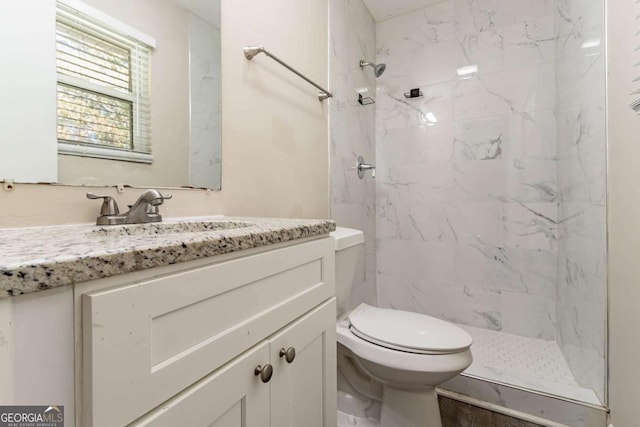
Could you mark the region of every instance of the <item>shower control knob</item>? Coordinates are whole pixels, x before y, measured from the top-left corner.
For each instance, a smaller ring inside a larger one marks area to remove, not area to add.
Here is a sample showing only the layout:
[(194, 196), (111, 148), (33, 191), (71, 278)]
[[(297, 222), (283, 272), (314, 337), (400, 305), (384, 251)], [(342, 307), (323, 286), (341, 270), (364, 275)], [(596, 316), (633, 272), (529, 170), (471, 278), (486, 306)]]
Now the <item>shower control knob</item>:
[(259, 376), (261, 381), (264, 383), (268, 383), (272, 377), (273, 373), (273, 369), (272, 365), (268, 364), (267, 364), (263, 366), (259, 365), (255, 368), (254, 373), (255, 376)]
[(357, 161), (356, 167), (358, 176), (361, 180), (364, 177), (365, 171), (370, 170), (372, 178), (375, 178), (375, 171), (376, 167), (373, 165), (364, 163), (364, 160), (362, 156), (358, 156)]
[(287, 363), (291, 363), (294, 361), (296, 354), (295, 348), (294, 347), (290, 347), (287, 349), (284, 348), (280, 349), (279, 355), (281, 358), (284, 357)]

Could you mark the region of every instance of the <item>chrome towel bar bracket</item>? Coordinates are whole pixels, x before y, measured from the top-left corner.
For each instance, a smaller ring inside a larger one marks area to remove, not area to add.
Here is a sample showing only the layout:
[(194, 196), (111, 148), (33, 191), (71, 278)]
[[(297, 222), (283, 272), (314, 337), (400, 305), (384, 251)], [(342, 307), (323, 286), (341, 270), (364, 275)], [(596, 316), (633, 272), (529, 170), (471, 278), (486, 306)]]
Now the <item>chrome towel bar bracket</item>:
[(242, 49), (247, 60), (252, 60), (257, 54), (263, 53), (284, 67), (312, 85), (320, 91), (318, 95), (319, 100), (323, 101), (333, 96), (331, 92), (323, 88), (290, 66), (268, 51), (262, 46), (246, 46)]

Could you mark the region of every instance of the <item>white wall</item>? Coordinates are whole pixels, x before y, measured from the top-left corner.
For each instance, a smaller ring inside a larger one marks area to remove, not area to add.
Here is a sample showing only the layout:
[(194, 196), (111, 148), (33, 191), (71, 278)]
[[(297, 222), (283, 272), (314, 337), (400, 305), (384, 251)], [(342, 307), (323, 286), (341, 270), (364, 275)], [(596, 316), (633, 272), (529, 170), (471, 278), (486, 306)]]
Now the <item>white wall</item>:
[(633, 87), (632, 82), (640, 72), (634, 65), (640, 59), (634, 50), (640, 41), (635, 34), (639, 26), (634, 19), (639, 12), (633, 1), (609, 0), (608, 5), (608, 134), (609, 156), (608, 179), (609, 264), (610, 312), (609, 396), (612, 420), (616, 427), (636, 427), (640, 418), (639, 392), (640, 378), (640, 335), (638, 331), (640, 323), (640, 263), (637, 258), (640, 253), (640, 135), (640, 119), (628, 106)]
[[(56, 109), (56, 77), (50, 71), (55, 69), (55, 22), (49, 18), (55, 16), (55, 1), (43, 2), (39, 0), (26, 0), (18, 2), (3, 2), (0, 18), (0, 68), (2, 75), (0, 82), (0, 151), (0, 180), (13, 179), (18, 182), (57, 181), (57, 168), (56, 117), (50, 113)], [(26, 26), (22, 24), (30, 21), (41, 22), (36, 26)]]
[[(223, 191), (210, 193), (190, 190), (171, 190), (175, 197), (160, 208), (165, 216), (216, 214), (285, 217), (327, 218), (329, 214), (327, 102), (319, 103), (315, 89), (262, 54), (249, 63), (243, 56), (242, 47), (247, 44), (261, 43), (323, 86), (328, 84), (328, 0), (276, 0), (265, 2), (258, 0), (223, 1), (222, 10), (222, 74), (223, 148), (222, 171)], [(94, 221), (99, 209), (99, 205), (84, 198), (87, 188), (40, 185), (18, 185), (12, 193), (0, 189), (0, 227), (86, 222)], [(133, 189), (116, 196), (122, 207), (134, 201), (142, 191)], [(114, 194), (114, 189), (91, 189)]]
[(235, 0), (222, 3), (222, 110), (223, 124), (222, 172), (223, 202), (227, 210), (255, 212), (260, 215), (272, 215), (302, 217), (309, 216), (328, 217), (328, 102), (318, 102), (317, 90), (263, 54), (247, 62), (241, 49), (246, 45), (260, 44), (313, 80), (326, 87), (328, 80), (328, 0), (280, 0), (267, 2), (258, 0)]

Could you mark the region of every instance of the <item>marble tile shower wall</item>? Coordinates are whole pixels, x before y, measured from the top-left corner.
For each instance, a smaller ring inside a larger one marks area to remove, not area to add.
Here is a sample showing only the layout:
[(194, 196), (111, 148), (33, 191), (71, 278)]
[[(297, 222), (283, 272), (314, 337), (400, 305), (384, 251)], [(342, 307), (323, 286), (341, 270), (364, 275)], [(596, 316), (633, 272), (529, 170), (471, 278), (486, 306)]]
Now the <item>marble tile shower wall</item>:
[(605, 363), (607, 287), (606, 282), (606, 139), (604, 27), (604, 0), (563, 0), (558, 2), (556, 25), (559, 35), (556, 51), (558, 162), (559, 229), (558, 234), (558, 294), (556, 339), (577, 381), (583, 387), (593, 389), (604, 404), (605, 390)]
[(361, 154), (367, 162), (375, 163), (375, 105), (361, 106), (357, 101), (356, 88), (368, 88), (370, 95), (375, 97), (376, 80), (370, 70), (361, 70), (358, 63), (362, 59), (373, 60), (375, 56), (375, 45), (376, 29), (375, 22), (362, 0), (330, 0), (330, 86), (334, 94), (330, 104), (330, 177), (331, 216), (339, 225), (363, 230), (365, 237), (365, 267), (352, 291), (351, 304), (356, 305), (362, 302), (376, 305), (376, 254), (375, 183), (369, 174), (362, 180), (358, 178), (355, 168), (357, 157)]
[(220, 174), (211, 173), (212, 169), (220, 170), (221, 164), (221, 131), (220, 127), (221, 107), (221, 93), (220, 72), (221, 62), (220, 27), (219, 23), (211, 24), (194, 14), (189, 14), (190, 91), (191, 107), (191, 135), (190, 182), (194, 187), (220, 188), (221, 184)]
[[(378, 296), (380, 305), (427, 313), (459, 323), (538, 338), (554, 339), (556, 332), (556, 282), (558, 241), (557, 126), (554, 111), (556, 106), (555, 45), (557, 37), (555, 29), (556, 3), (550, 0), (448, 0), (377, 24), (377, 61), (387, 63), (387, 70), (379, 81), (376, 125), (378, 175), (376, 179)], [(458, 77), (456, 69), (476, 64), (479, 73)], [(407, 100), (402, 93), (420, 87), (424, 97)]]

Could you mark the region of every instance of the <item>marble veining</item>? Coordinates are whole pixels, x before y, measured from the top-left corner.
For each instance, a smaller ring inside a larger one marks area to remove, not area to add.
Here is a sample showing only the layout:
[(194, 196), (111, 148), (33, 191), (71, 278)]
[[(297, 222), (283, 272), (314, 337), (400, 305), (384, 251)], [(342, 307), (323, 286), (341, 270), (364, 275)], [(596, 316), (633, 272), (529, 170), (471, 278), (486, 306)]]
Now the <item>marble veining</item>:
[(605, 65), (604, 44), (605, 36), (603, 15), (605, 6), (604, 0), (562, 0), (557, 3), (556, 16), (559, 38), (555, 47), (557, 99), (558, 187), (558, 279), (556, 339), (578, 383), (583, 387), (593, 389), (601, 401), (605, 401), (606, 355), (606, 320), (607, 294), (606, 277), (606, 162)]
[(0, 250), (4, 256), (0, 260), (0, 299), (156, 267), (168, 265), (303, 238), (326, 235), (335, 229), (335, 222), (328, 220), (285, 219), (228, 217), (191, 217), (170, 219), (160, 224), (142, 224), (108, 227), (99, 227), (87, 224), (41, 227), (0, 229)]
[(376, 250), (375, 181), (368, 173), (363, 179), (359, 179), (355, 169), (358, 156), (362, 156), (367, 163), (376, 164), (375, 153), (375, 109), (378, 104), (363, 106), (358, 103), (356, 89), (368, 89), (367, 95), (377, 100), (376, 79), (370, 69), (361, 70), (358, 62), (363, 59), (373, 61), (375, 57), (375, 22), (362, 0), (329, 0), (330, 21), (330, 85), (333, 89), (334, 95), (329, 104), (330, 116), (330, 188), (331, 218), (335, 220), (338, 226), (355, 228), (363, 231), (365, 238), (365, 256), (364, 269), (358, 272), (350, 300), (354, 307), (363, 301), (376, 306)]
[[(558, 158), (555, 69), (555, 45), (557, 41), (554, 0), (443, 0), (437, 4), (377, 23), (377, 62), (387, 62), (387, 70), (378, 81), (377, 128), (376, 154), (379, 174), (376, 179), (378, 300), (381, 305), (422, 312), (472, 326), (550, 340), (556, 337), (556, 272), (560, 223), (558, 176)], [(458, 77), (457, 68), (477, 64), (478, 73)], [(424, 93), (421, 98), (405, 99), (403, 93), (416, 86)]]
[(220, 173), (211, 173), (212, 170), (221, 170), (221, 65), (220, 23), (207, 21), (190, 12), (189, 17), (190, 102), (191, 110), (190, 122), (191, 130), (190, 182), (193, 187), (220, 188)]
[[(606, 161), (604, 0), (443, 0), (438, 3), (377, 23), (377, 62), (387, 62), (387, 70), (378, 81), (376, 112), (376, 159), (379, 173), (376, 179), (377, 288), (379, 305), (425, 313), (474, 327), (556, 342), (580, 388), (592, 390), (604, 402), (606, 309)], [(407, 100), (402, 94), (418, 87), (424, 96)], [(471, 65), (478, 66), (475, 73), (458, 75), (459, 68)]]
[[(523, 388), (510, 386), (500, 382), (492, 382), (463, 374), (443, 384), (440, 388), (457, 393), (475, 398), (507, 408), (533, 415), (545, 420), (554, 421), (564, 426), (601, 427), (606, 425), (607, 413), (605, 409), (580, 404), (568, 399), (558, 399), (546, 393), (532, 393)], [(484, 427), (486, 424), (479, 424)]]

